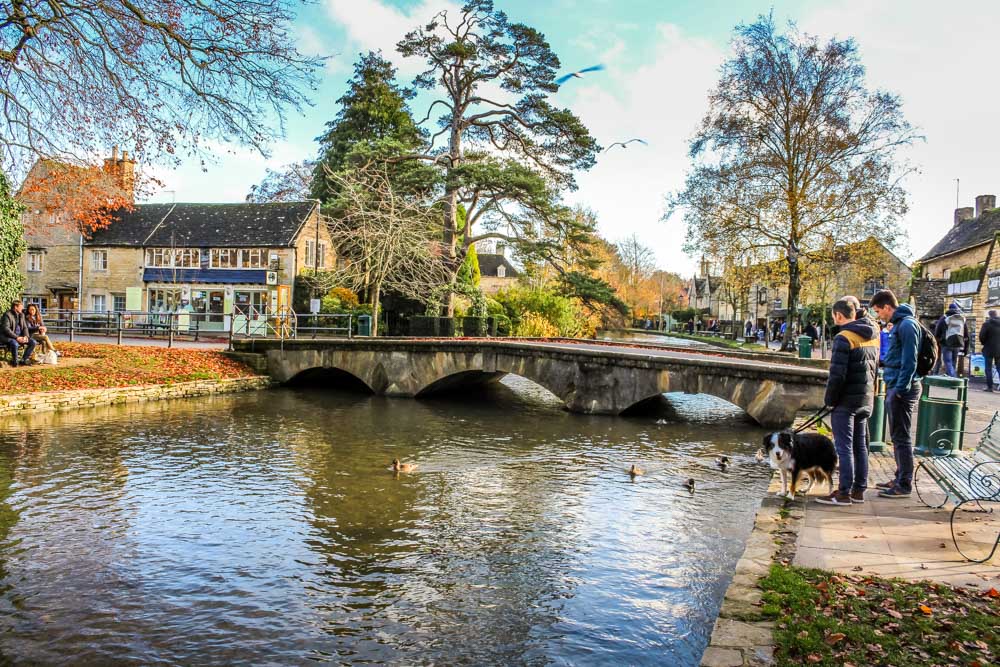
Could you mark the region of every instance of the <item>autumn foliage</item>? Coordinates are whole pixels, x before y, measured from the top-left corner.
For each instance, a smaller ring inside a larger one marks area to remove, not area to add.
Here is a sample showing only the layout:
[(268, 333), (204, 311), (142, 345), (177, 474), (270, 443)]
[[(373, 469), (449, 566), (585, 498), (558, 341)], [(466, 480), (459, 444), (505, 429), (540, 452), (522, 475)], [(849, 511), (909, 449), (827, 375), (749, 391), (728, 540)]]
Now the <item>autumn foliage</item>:
[(137, 346), (118, 346), (77, 343), (60, 343), (58, 347), (63, 359), (85, 358), (98, 359), (94, 364), (74, 366), (54, 366), (41, 365), (22, 370), (0, 369), (0, 395), (63, 390), (90, 389), (178, 383), (197, 380), (238, 378), (255, 375), (250, 368), (216, 351)]
[(44, 233), (48, 227), (63, 228), (88, 235), (111, 224), (114, 210), (133, 210), (135, 180), (130, 176), (126, 182), (120, 175), (108, 169), (95, 166), (79, 166), (46, 160), (37, 163), (21, 187), (18, 199), (40, 214), (30, 216), (27, 225), (31, 233), (38, 235)]

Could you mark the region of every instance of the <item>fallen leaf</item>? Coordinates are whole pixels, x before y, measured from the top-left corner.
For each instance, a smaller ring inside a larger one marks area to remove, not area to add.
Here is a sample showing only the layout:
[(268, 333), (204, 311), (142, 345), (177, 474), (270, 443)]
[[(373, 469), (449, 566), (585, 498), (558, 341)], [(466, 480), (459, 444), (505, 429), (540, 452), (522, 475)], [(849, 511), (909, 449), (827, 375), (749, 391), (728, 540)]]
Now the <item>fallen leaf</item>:
[(808, 662), (813, 663), (818, 663), (822, 661), (822, 657), (816, 654), (809, 654), (806, 658)]
[(921, 603), (918, 607), (920, 611), (926, 615), (930, 615), (932, 614), (932, 610), (929, 606), (922, 604)]
[(1000, 592), (995, 588), (991, 587), (987, 592), (986, 590), (985, 596), (993, 598), (1000, 598)]
[(887, 613), (891, 616), (896, 619), (902, 619), (902, 614), (899, 612), (895, 610), (891, 609), (886, 609)]
[(847, 636), (844, 633), (838, 632), (837, 633), (833, 633), (826, 637), (826, 643), (831, 646), (832, 646), (841, 641)]
[(822, 591), (827, 591), (828, 589), (828, 583), (825, 581), (821, 582), (815, 586), (816, 589)]
[(807, 630), (801, 630), (797, 635), (798, 638), (803, 639), (808, 637), (809, 633)]

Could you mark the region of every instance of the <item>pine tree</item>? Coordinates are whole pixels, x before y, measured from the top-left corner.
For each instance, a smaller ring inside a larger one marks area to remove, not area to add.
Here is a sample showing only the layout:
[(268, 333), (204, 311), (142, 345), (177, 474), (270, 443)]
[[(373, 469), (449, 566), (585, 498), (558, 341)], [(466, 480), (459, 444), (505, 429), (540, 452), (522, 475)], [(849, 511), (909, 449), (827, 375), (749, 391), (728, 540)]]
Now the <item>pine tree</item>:
[(354, 76), (350, 81), (348, 91), (337, 101), (341, 110), (333, 121), (326, 123), (327, 132), (316, 139), (321, 143), (320, 158), (315, 170), (312, 186), (312, 195), (325, 202), (330, 200), (336, 193), (335, 181), (328, 177), (329, 172), (338, 173), (347, 166), (349, 154), (358, 152), (359, 144), (397, 145), (400, 151), (413, 150), (424, 144), (426, 134), (414, 121), (408, 103), (416, 93), (397, 84), (395, 67), (378, 52), (373, 51), (361, 56), (355, 65)]
[(23, 284), (18, 262), (26, 247), (24, 236), (24, 230), (21, 220), (21, 214), (24, 208), (12, 195), (9, 182), (5, 174), (0, 170), (0, 308), (6, 311), (12, 301), (20, 297)]

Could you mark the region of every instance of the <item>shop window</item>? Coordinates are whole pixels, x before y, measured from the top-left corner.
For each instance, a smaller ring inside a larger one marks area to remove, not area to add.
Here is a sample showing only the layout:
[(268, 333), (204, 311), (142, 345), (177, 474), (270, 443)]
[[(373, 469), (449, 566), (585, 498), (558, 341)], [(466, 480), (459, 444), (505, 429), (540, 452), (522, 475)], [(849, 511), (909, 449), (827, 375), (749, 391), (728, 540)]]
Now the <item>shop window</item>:
[(150, 312), (157, 312), (174, 311), (179, 307), (181, 294), (181, 290), (171, 289), (149, 289), (148, 307)]
[(93, 271), (104, 272), (108, 270), (108, 250), (91, 250), (91, 267)]
[(106, 296), (102, 294), (92, 294), (91, 297), (91, 311), (104, 312), (106, 309)]
[(42, 265), (43, 253), (40, 251), (29, 251), (27, 254), (27, 268), (28, 272), (41, 272), (43, 264)]

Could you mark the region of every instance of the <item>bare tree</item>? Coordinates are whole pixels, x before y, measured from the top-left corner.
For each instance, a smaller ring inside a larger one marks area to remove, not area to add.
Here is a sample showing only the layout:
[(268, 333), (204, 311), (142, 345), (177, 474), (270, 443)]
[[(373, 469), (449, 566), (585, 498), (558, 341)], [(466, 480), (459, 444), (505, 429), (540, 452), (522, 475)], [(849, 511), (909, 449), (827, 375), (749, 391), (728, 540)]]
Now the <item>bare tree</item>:
[(167, 155), (178, 161), (178, 151), (205, 155), (204, 139), (237, 142), (263, 151), (267, 140), (282, 130), (284, 106), (299, 108), (307, 101), (300, 88), (315, 85), (314, 73), (323, 60), (298, 54), (290, 31), (297, 3), (287, 0), (111, 0), (103, 1), (11, 0), (0, 17), (0, 162), (14, 174), (23, 174), (35, 157), (49, 157), (80, 164), (114, 145), (127, 145), (141, 163)]
[(631, 307), (636, 307), (642, 299), (640, 293), (644, 284), (652, 275), (656, 267), (655, 254), (651, 248), (643, 244), (637, 234), (633, 234), (616, 244), (616, 251), (619, 263), (618, 269), (620, 273), (619, 284), (622, 289), (625, 302)]
[(336, 214), (327, 220), (333, 243), (344, 260), (335, 270), (316, 276), (320, 288), (329, 289), (335, 286), (345, 286), (357, 291), (367, 290), (372, 308), (372, 335), (376, 335), (382, 291), (388, 290), (425, 303), (448, 281), (450, 273), (444, 261), (444, 250), (439, 237), (440, 211), (423, 200), (402, 192), (396, 187), (386, 163), (372, 163), (362, 168), (340, 172), (327, 171), (326, 178), (337, 188)]
[(246, 197), (246, 202), (259, 203), (301, 201), (310, 198), (313, 176), (316, 166), (314, 161), (304, 160), (272, 170), (268, 167), (265, 177), (259, 184), (253, 185)]
[[(721, 79), (709, 98), (710, 107), (689, 148), (694, 164), (683, 191), (671, 197), (670, 211), (683, 207), (688, 228), (687, 251), (724, 251), (727, 256), (741, 258), (752, 252), (782, 258), (787, 273), (789, 318), (796, 316), (801, 286), (801, 259), (831, 242), (836, 246), (864, 239), (873, 233), (890, 247), (900, 232), (897, 220), (906, 212), (906, 195), (900, 180), (911, 170), (898, 156), (899, 150), (919, 138), (903, 117), (900, 98), (885, 91), (868, 91), (856, 45), (851, 39), (820, 43), (816, 37), (801, 34), (792, 27), (784, 35), (777, 32), (771, 17), (761, 17), (755, 24), (737, 26), (734, 39), (735, 56), (723, 65)], [(793, 345), (790, 325), (784, 343), (786, 350)]]

